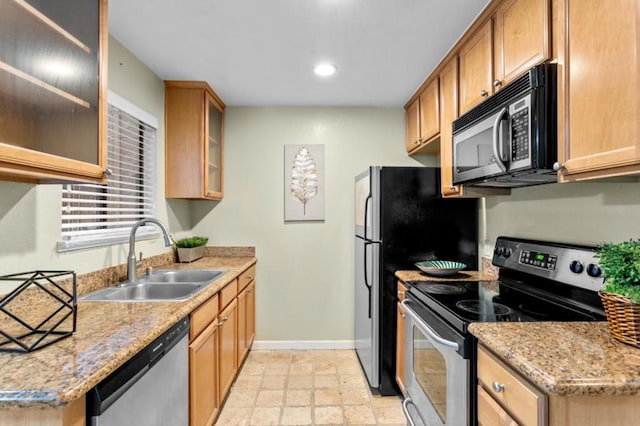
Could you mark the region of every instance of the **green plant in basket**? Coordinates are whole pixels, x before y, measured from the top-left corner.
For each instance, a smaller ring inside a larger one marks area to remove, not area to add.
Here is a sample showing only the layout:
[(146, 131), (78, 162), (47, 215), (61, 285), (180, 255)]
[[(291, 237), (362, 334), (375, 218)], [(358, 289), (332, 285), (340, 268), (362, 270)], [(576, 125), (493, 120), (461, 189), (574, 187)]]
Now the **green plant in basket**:
[(205, 245), (208, 241), (208, 237), (196, 236), (192, 236), (194, 237), (189, 237), (180, 239), (175, 241), (175, 245), (179, 248), (191, 248)]
[(611, 243), (599, 245), (597, 255), (600, 259), (599, 263), (604, 273), (605, 279), (605, 284), (602, 290), (604, 292), (613, 293), (628, 297), (634, 302), (640, 302), (640, 239), (616, 243)]

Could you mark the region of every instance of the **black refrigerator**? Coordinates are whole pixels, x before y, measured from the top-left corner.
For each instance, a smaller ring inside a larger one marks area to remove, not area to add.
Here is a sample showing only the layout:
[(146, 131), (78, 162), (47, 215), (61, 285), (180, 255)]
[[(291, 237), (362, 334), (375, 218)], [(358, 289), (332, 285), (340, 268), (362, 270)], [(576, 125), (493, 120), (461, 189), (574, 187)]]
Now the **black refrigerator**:
[(373, 166), (355, 178), (355, 348), (359, 360), (373, 393), (383, 395), (394, 395), (399, 393), (395, 378), (396, 310), (397, 300), (395, 270), (415, 270), (414, 262), (433, 259), (454, 260), (466, 263), (469, 270), (477, 270), (478, 258), (477, 238), (478, 228), (478, 210), (477, 201), (473, 199), (443, 199), (440, 195), (440, 169), (431, 167), (397, 167)]

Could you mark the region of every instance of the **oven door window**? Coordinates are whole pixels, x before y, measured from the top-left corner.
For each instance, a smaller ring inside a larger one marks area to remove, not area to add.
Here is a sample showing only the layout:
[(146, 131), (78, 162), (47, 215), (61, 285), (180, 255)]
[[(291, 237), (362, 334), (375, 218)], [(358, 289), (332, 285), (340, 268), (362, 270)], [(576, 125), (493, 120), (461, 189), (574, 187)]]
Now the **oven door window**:
[(429, 400), (444, 424), (446, 424), (447, 403), (447, 376), (446, 361), (442, 353), (435, 348), (419, 328), (413, 326), (413, 370), (416, 380)]

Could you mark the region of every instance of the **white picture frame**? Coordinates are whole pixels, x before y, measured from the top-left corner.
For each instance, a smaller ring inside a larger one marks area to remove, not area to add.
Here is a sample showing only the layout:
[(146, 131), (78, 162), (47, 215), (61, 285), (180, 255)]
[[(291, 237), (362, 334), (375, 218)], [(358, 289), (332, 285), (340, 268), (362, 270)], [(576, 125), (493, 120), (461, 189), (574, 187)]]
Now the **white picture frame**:
[(284, 221), (323, 221), (325, 216), (324, 159), (324, 144), (285, 144), (284, 149)]

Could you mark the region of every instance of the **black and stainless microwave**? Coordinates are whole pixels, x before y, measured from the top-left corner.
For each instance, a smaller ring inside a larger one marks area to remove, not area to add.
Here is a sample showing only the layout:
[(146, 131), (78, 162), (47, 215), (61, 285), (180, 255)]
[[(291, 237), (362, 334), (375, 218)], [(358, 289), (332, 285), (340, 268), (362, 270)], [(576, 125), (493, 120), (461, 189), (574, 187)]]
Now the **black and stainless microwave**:
[(453, 121), (453, 183), (474, 186), (499, 187), (517, 187), (557, 182), (557, 172), (552, 168), (557, 159), (557, 77), (555, 64), (542, 64), (531, 69), (521, 77), (507, 85), (497, 93)]

